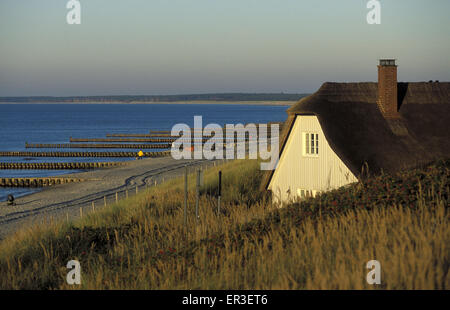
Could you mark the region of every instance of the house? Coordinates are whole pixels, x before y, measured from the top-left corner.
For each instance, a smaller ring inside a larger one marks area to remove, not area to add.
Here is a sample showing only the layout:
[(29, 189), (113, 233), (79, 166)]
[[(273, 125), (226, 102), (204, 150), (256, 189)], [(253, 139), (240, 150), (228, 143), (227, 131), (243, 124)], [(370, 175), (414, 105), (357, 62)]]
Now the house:
[(357, 181), (363, 169), (374, 175), (383, 172), (390, 173), (422, 164), (441, 158), (450, 157), (450, 82), (397, 83), (397, 67), (394, 60), (382, 59), (378, 67), (378, 83), (324, 83), (316, 93), (302, 99), (287, 111), (288, 115), (280, 140), (280, 157), (276, 169), (267, 173), (262, 184), (264, 188), (271, 191), (275, 202), (284, 202), (315, 195), (320, 192), (337, 188)]

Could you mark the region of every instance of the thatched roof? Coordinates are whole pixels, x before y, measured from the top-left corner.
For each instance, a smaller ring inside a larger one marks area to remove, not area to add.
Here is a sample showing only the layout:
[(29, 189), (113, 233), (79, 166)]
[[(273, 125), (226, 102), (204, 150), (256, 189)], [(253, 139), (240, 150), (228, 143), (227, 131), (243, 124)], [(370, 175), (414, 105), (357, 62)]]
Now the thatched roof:
[[(450, 156), (450, 83), (398, 83), (398, 98), (400, 119), (385, 119), (377, 106), (377, 83), (326, 83), (315, 93), (302, 99), (296, 104), (287, 110), (288, 116), (280, 141), (280, 157), (295, 120), (295, 115), (316, 115), (328, 142), (333, 150), (356, 176), (360, 175), (362, 167), (367, 163), (370, 173), (393, 172), (406, 168), (412, 167), (438, 159)], [(266, 176), (263, 185), (266, 189), (274, 172), (270, 171)]]

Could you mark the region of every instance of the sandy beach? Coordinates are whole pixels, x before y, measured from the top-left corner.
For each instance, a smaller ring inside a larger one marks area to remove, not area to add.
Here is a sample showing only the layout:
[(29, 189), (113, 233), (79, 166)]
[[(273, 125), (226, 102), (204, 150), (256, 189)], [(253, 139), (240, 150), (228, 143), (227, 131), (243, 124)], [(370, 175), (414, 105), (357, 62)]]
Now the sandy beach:
[(152, 158), (130, 161), (124, 166), (66, 175), (72, 177), (87, 179), (89, 181), (47, 187), (39, 192), (16, 199), (16, 206), (8, 206), (6, 202), (0, 202), (0, 239), (15, 231), (19, 228), (33, 223), (45, 221), (52, 219), (59, 220), (68, 218), (75, 219), (80, 217), (80, 207), (85, 215), (92, 211), (92, 201), (96, 210), (104, 208), (104, 197), (107, 196), (107, 204), (113, 203), (117, 192), (119, 199), (125, 198), (128, 192), (129, 196), (134, 195), (138, 186), (138, 191), (150, 186), (154, 186), (155, 182), (160, 183), (165, 180), (183, 175), (185, 165), (192, 169), (199, 166), (211, 166), (215, 162), (206, 160), (174, 160), (171, 156), (162, 158)]

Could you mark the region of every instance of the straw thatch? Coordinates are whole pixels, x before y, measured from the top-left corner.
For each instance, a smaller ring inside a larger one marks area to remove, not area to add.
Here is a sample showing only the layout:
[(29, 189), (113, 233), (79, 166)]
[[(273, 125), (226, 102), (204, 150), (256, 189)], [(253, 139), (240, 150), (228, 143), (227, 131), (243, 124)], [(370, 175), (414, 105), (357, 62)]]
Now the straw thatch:
[[(378, 87), (377, 83), (326, 83), (315, 93), (302, 99), (296, 104), (287, 110), (288, 116), (280, 141), (280, 157), (297, 115), (316, 115), (328, 142), (333, 150), (356, 176), (360, 175), (363, 166), (368, 166), (371, 173), (392, 172), (426, 163), (441, 158), (450, 157), (450, 83), (398, 83), (398, 100), (400, 119), (385, 119), (376, 104)], [(266, 176), (262, 184), (266, 189), (274, 172), (270, 171)]]

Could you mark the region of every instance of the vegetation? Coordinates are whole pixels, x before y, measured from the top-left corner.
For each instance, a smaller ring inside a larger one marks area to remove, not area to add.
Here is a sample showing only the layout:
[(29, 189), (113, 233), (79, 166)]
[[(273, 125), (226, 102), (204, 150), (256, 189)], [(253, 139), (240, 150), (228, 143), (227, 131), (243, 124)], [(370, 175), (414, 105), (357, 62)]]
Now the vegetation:
[[(0, 288), (7, 289), (370, 289), (448, 289), (450, 285), (449, 264), (450, 237), (448, 204), (449, 198), (449, 175), (450, 161), (442, 161), (423, 168), (392, 175), (384, 175), (368, 178), (359, 183), (281, 208), (272, 205), (267, 194), (257, 191), (262, 174), (256, 161), (235, 161), (218, 168), (212, 168), (205, 173), (205, 185), (201, 188), (200, 217), (197, 225), (194, 213), (195, 195), (193, 189), (194, 175), (190, 176), (189, 210), (187, 228), (184, 224), (183, 201), (184, 194), (182, 180), (172, 180), (73, 223), (51, 223), (26, 229), (0, 243)], [(66, 285), (67, 262), (73, 259), (80, 260), (82, 271), (82, 283), (79, 287)], [(375, 259), (380, 261), (382, 270), (381, 285), (371, 286), (366, 283), (366, 262)], [(223, 170), (223, 195), (220, 215), (216, 214), (217, 169)]]

